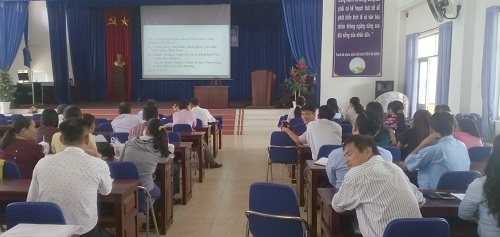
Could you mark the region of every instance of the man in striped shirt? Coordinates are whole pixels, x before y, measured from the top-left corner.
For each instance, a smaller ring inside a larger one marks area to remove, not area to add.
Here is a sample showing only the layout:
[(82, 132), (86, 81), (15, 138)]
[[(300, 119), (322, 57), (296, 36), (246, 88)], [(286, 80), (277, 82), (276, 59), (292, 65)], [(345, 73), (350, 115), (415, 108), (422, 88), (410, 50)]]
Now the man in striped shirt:
[(154, 118), (158, 118), (158, 108), (154, 106), (147, 106), (143, 108), (142, 112), (142, 122), (139, 124), (130, 129), (128, 138), (129, 140), (136, 137), (142, 136), (144, 131), (146, 127), (146, 123), (151, 119)]
[(390, 162), (385, 162), (379, 154), (377, 147), (371, 137), (362, 135), (354, 135), (344, 142), (344, 148), (345, 161), (350, 169), (346, 174), (342, 185), (332, 200), (332, 207), (337, 212), (342, 212), (355, 209), (361, 233), (364, 237), (378, 237), (382, 236), (387, 225), (391, 220), (402, 218), (422, 218), (419, 207), (425, 203), (425, 199), (422, 194), (409, 180), (403, 171), (396, 165)]

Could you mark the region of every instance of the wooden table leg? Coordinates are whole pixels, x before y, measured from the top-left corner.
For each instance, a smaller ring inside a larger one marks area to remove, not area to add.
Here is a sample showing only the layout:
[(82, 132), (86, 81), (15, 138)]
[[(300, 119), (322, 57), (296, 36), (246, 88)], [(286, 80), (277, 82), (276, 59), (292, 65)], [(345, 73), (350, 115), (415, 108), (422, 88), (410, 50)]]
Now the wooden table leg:
[(181, 154), (182, 175), (182, 185), (181, 187), (182, 197), (181, 201), (182, 205), (186, 205), (188, 200), (192, 197), (191, 180), (191, 156), (190, 152), (185, 153), (185, 149)]
[(199, 183), (201, 183), (203, 182), (204, 170), (205, 167), (203, 147), (203, 137), (199, 137), (198, 140), (198, 144), (199, 144), (197, 148), (198, 155), (198, 159), (199, 179)]

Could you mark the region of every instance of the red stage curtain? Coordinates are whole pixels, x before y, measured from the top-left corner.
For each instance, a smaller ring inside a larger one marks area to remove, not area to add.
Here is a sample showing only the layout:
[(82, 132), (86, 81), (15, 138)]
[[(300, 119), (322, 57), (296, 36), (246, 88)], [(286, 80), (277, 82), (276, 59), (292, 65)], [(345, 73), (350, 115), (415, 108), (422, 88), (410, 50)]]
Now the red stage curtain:
[[(106, 36), (106, 54), (107, 72), (108, 94), (108, 99), (112, 101), (125, 101), (129, 100), (131, 92), (131, 87), (130, 89), (132, 72), (131, 59), (131, 25), (132, 27), (131, 10), (128, 8), (107, 8), (105, 12)], [(125, 67), (126, 89), (125, 93), (117, 91), (113, 84), (112, 78), (114, 61), (116, 61), (116, 54), (121, 54), (126, 64)]]

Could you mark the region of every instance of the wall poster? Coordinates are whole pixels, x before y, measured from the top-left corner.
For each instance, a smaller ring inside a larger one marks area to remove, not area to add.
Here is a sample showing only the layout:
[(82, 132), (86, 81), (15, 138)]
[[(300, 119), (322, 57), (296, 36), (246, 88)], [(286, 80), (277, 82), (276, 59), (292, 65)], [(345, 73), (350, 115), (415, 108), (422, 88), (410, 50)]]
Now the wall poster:
[(335, 0), (334, 36), (333, 77), (378, 77), (382, 76), (382, 57), (383, 35), (383, 18), (384, 0)]

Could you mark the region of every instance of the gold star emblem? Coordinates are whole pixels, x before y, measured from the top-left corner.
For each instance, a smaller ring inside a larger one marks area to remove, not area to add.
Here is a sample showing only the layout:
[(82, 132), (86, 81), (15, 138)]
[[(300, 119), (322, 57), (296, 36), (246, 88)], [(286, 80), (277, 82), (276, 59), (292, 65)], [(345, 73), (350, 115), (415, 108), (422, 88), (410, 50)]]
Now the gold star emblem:
[(122, 26), (128, 26), (129, 19), (126, 19), (125, 15), (122, 20), (121, 18)]

